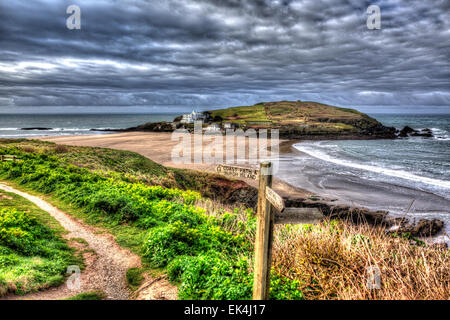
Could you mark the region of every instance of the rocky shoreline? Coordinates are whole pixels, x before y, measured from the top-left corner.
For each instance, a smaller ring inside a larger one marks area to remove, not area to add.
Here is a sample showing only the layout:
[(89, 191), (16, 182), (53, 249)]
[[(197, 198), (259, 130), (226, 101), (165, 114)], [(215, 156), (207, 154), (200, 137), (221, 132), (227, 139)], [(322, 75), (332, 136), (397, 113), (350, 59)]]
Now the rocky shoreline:
[(432, 138), (433, 136), (432, 130), (427, 128), (419, 130), (414, 129), (408, 126), (405, 126), (402, 130), (398, 131), (397, 132), (397, 136), (401, 138), (414, 137), (419, 137)]
[[(414, 137), (433, 138), (432, 130), (427, 128), (418, 130), (407, 126), (400, 130), (393, 127), (387, 127), (379, 123), (374, 125), (365, 127), (361, 125), (359, 132), (348, 132), (344, 131), (338, 134), (334, 132), (320, 131), (311, 132), (295, 126), (289, 126), (277, 127), (271, 128), (279, 130), (279, 136), (281, 139), (294, 140), (332, 140), (355, 139), (361, 140), (376, 139), (390, 139)], [(191, 127), (181, 127), (179, 123), (171, 122), (154, 122), (122, 129), (116, 128), (93, 128), (89, 131), (104, 132), (172, 132), (177, 129), (182, 128), (192, 132)], [(33, 128), (25, 128), (22, 130), (33, 130)], [(356, 127), (358, 123), (350, 123)], [(42, 128), (37, 128), (34, 130), (45, 130)], [(259, 128), (253, 128), (258, 132)]]
[[(306, 131), (302, 128), (298, 128), (294, 126), (277, 127), (269, 128), (270, 129), (275, 129), (279, 130), (279, 137), (282, 139), (287, 139), (291, 140), (302, 139), (314, 140), (319, 139), (394, 139), (397, 137), (395, 128), (386, 127), (380, 124), (369, 128), (362, 129), (358, 132), (344, 132), (337, 134), (334, 132), (320, 131), (320, 130), (312, 132)], [(157, 122), (155, 123), (147, 123), (139, 126), (122, 129), (106, 128), (101, 129), (95, 128), (90, 129), (90, 131), (105, 132), (172, 132), (177, 129), (181, 128), (176, 123), (168, 122)], [(192, 128), (185, 128), (186, 130), (191, 131)], [(258, 132), (259, 128), (252, 128)], [(243, 128), (244, 130), (250, 128)]]
[[(336, 204), (331, 200), (316, 195), (305, 197), (293, 196), (291, 195), (283, 198), (287, 207), (306, 208), (318, 208), (324, 215), (333, 219), (342, 219), (356, 224), (365, 223), (374, 226), (381, 226), (386, 228), (388, 233), (408, 234), (413, 237), (431, 237), (436, 235), (443, 230), (444, 224), (441, 220), (435, 219), (421, 219), (415, 223), (411, 222), (408, 218), (388, 217), (389, 212), (380, 210), (378, 211), (371, 211), (365, 208)], [(257, 189), (247, 184), (223, 184), (219, 191), (222, 196), (220, 200), (227, 204), (239, 204), (256, 209), (257, 201)]]

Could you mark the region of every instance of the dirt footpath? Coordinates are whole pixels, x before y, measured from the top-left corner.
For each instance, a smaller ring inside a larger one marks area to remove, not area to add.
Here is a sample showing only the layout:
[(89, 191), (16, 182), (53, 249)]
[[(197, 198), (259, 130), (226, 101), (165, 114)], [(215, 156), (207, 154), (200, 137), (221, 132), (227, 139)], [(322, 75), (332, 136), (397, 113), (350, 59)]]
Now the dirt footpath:
[[(51, 300), (63, 299), (83, 292), (101, 290), (106, 294), (108, 300), (129, 300), (131, 292), (126, 284), (126, 273), (129, 268), (141, 267), (140, 257), (121, 247), (116, 243), (112, 235), (105, 233), (101, 233), (93, 227), (84, 224), (38, 197), (22, 192), (11, 187), (0, 183), (0, 189), (17, 194), (29, 200), (56, 219), (69, 233), (63, 236), (68, 239), (71, 246), (81, 250), (85, 259), (86, 268), (81, 274), (81, 284), (79, 289), (72, 290), (65, 284), (55, 288), (22, 296), (10, 295), (5, 299)], [(146, 277), (146, 281), (142, 286), (138, 293), (133, 295), (133, 299), (176, 299), (177, 289), (162, 278), (152, 279)], [(83, 239), (84, 241), (74, 241), (69, 239)]]

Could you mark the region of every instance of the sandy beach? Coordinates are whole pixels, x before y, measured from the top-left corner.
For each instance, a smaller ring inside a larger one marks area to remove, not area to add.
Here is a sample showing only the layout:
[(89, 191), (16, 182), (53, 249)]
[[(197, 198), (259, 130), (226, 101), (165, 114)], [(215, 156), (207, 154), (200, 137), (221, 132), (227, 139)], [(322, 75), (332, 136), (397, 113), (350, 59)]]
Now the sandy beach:
[[(216, 164), (196, 163), (177, 163), (172, 160), (172, 151), (180, 142), (172, 139), (172, 133), (162, 132), (128, 132), (126, 133), (119, 133), (96, 135), (56, 136), (50, 136), (35, 138), (36, 139), (65, 145), (78, 146), (83, 146), (107, 148), (130, 151), (140, 154), (162, 165), (175, 168), (201, 170), (215, 172)], [(314, 195), (310, 192), (293, 186), (275, 177), (274, 176), (273, 188), (283, 196), (306, 197)], [(280, 154), (287, 154), (291, 152), (291, 145), (299, 141), (289, 140), (280, 140), (279, 149)], [(241, 179), (252, 186), (257, 187), (257, 181), (246, 179)], [(226, 148), (224, 148), (224, 157), (227, 157)], [(247, 138), (246, 144), (248, 148), (249, 142)], [(246, 164), (238, 164), (242, 167)]]

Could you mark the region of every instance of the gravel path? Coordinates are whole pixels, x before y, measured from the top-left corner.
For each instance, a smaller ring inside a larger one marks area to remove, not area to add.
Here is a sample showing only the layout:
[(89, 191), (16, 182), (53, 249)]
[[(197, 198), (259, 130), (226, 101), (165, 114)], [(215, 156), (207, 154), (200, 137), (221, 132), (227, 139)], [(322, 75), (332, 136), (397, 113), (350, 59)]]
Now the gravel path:
[(97, 233), (95, 229), (80, 222), (38, 197), (22, 192), (4, 184), (0, 184), (0, 189), (9, 192), (17, 194), (27, 199), (32, 202), (55, 218), (69, 233), (64, 236), (66, 239), (79, 238), (83, 239), (87, 242), (88, 247), (79, 242), (71, 241), (70, 244), (81, 249), (86, 249), (84, 255), (86, 265), (86, 269), (81, 273), (81, 287), (77, 290), (70, 290), (65, 283), (59, 287), (27, 295), (23, 297), (15, 296), (8, 296), (7, 299), (21, 299), (52, 300), (61, 299), (75, 295), (82, 292), (97, 290), (101, 290), (106, 294), (107, 299), (118, 300), (128, 300), (131, 293), (126, 284), (126, 272), (130, 267), (141, 267), (140, 257), (123, 248), (119, 247), (115, 241), (113, 236), (105, 233), (101, 234)]

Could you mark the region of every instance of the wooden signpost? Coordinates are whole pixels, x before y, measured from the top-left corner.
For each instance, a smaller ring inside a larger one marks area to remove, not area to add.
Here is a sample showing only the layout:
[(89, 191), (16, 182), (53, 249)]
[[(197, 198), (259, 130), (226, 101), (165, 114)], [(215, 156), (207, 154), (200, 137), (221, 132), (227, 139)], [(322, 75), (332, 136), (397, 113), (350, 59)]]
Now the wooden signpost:
[(255, 180), (259, 179), (258, 201), (257, 208), (257, 225), (255, 242), (253, 300), (265, 300), (269, 299), (270, 276), (272, 256), (273, 228), (274, 224), (309, 224), (316, 223), (324, 218), (323, 214), (316, 208), (286, 208), (284, 201), (272, 188), (272, 162), (262, 162), (260, 165), (260, 170), (238, 167), (221, 165), (217, 166), (216, 172), (235, 177), (251, 178)]

